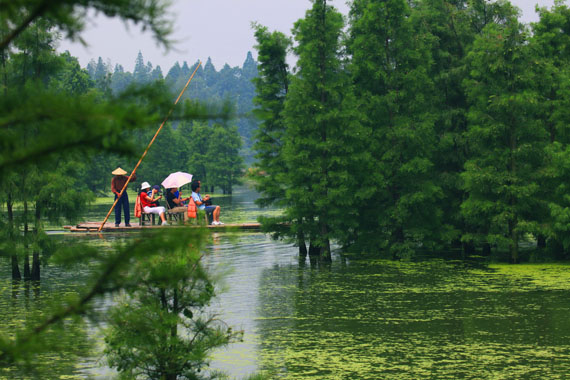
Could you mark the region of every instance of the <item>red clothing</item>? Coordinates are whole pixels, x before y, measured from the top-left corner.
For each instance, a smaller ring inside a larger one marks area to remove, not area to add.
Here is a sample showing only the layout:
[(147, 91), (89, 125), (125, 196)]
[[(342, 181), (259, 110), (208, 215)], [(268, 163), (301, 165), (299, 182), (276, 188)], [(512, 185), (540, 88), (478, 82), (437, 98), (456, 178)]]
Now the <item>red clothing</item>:
[(152, 202), (149, 201), (149, 198), (146, 192), (142, 191), (139, 196), (140, 198), (141, 204), (144, 210), (144, 207), (155, 207), (156, 205)]
[[(113, 193), (115, 194), (119, 194), (123, 188), (128, 179), (128, 176), (114, 176), (112, 179), (111, 184), (111, 188)], [(131, 182), (136, 180), (136, 174), (133, 174), (132, 179), (131, 177)]]

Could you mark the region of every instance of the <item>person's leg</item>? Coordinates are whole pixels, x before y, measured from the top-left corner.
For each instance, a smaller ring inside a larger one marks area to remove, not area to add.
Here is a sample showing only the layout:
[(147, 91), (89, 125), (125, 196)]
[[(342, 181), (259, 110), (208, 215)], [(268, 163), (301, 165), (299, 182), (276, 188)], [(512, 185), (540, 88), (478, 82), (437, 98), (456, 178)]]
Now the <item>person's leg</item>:
[[(121, 221), (121, 206), (120, 202), (122, 202), (119, 200), (116, 205), (115, 208), (115, 225), (119, 225)], [(117, 196), (115, 193), (115, 200), (117, 200)]]
[(204, 210), (205, 210), (206, 214), (212, 217), (212, 224), (217, 224), (217, 222), (214, 217), (214, 214), (216, 206), (206, 206)]
[(215, 210), (214, 211), (213, 216), (215, 221), (219, 222), (220, 210), (220, 206), (216, 206)]
[(131, 225), (130, 224), (130, 211), (129, 200), (127, 192), (125, 191), (123, 194), (122, 198), (124, 198), (123, 201), (124, 214), (125, 226)]

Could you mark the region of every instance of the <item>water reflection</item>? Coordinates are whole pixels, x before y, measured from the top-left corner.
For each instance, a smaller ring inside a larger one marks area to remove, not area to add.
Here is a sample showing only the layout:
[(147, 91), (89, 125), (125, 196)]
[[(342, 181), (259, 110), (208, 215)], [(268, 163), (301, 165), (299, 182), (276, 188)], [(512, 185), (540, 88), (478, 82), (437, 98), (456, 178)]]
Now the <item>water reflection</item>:
[(382, 261), (354, 261), (338, 258), (329, 266), (299, 265), (296, 248), (272, 242), (260, 235), (242, 237), (236, 245), (219, 243), (215, 255), (217, 261), (228, 263), (234, 269), (229, 281), (231, 287), (216, 306), (232, 321), (246, 330), (246, 341), (238, 347), (233, 347), (218, 355), (216, 365), (229, 371), (234, 375), (247, 373), (257, 368), (268, 372), (277, 378), (301, 379), (458, 378), (563, 378), (570, 369), (570, 327), (567, 316), (570, 305), (567, 287), (538, 285), (529, 278), (506, 275), (491, 269), (478, 269), (459, 263), (434, 260), (417, 263)]
[[(322, 265), (308, 257), (300, 261), (297, 247), (274, 241), (259, 233), (212, 234), (207, 262), (211, 269), (226, 274), (218, 289), (226, 289), (212, 306), (212, 311), (221, 313), (221, 318), (237, 328), (245, 331), (244, 341), (215, 353), (214, 367), (238, 378), (258, 370), (268, 371), (273, 378), (294, 379), (543, 379), (566, 378), (570, 370), (570, 285), (569, 266), (489, 268), (451, 261), (433, 260), (414, 263), (373, 260), (356, 260), (335, 256), (332, 264)], [(42, 271), (42, 283), (36, 288), (31, 284), (3, 282), (0, 298), (4, 329), (10, 329), (25, 318), (24, 310), (40, 307), (43, 301), (72, 294), (83, 284), (89, 272), (86, 264), (72, 271), (50, 266)], [(85, 325), (77, 327), (78, 354), (70, 355), (58, 370), (58, 374), (80, 377), (109, 378), (109, 372), (98, 367), (98, 354), (89, 350), (90, 340), (102, 338), (94, 326)], [(223, 206), (222, 219), (227, 222), (254, 220), (260, 212), (253, 203), (254, 194), (243, 188), (231, 197), (221, 197), (215, 201)], [(104, 250), (121, 241), (139, 236), (135, 232), (130, 234), (53, 237), (67, 241), (84, 239)], [(104, 312), (113, 301), (109, 298), (98, 301), (97, 309)], [(0, 266), (0, 278), (9, 278), (9, 263)], [(106, 210), (95, 210), (89, 218), (96, 221)]]
[[(72, 273), (63, 271), (56, 267), (48, 267), (43, 274), (42, 281), (10, 281), (10, 264), (8, 260), (0, 260), (0, 308), (2, 308), (0, 330), (3, 337), (13, 338), (22, 331), (26, 325), (37, 326), (42, 319), (57, 301), (76, 294), (78, 288), (86, 278), (87, 271), (83, 267)], [(88, 322), (80, 319), (70, 319), (65, 321), (65, 334), (60, 323), (42, 333), (43, 340), (38, 343), (41, 349), (37, 355), (23, 357), (18, 366), (2, 366), (0, 374), (1, 379), (53, 379), (57, 378), (78, 379), (84, 378), (84, 367), (93, 367), (97, 365), (94, 348), (94, 341), (88, 327)]]

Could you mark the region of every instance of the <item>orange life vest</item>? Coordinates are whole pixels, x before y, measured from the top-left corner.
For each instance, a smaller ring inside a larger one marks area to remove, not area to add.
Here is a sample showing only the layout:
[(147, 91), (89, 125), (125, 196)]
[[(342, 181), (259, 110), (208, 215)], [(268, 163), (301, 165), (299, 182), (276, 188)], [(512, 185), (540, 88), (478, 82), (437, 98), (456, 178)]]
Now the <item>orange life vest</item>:
[(142, 208), (141, 204), (140, 195), (136, 197), (135, 205), (134, 214), (136, 218), (141, 218), (142, 214)]
[(197, 216), (197, 208), (195, 203), (193, 199), (191, 198), (190, 197), (187, 209), (188, 211), (188, 217), (191, 218), (196, 218)]

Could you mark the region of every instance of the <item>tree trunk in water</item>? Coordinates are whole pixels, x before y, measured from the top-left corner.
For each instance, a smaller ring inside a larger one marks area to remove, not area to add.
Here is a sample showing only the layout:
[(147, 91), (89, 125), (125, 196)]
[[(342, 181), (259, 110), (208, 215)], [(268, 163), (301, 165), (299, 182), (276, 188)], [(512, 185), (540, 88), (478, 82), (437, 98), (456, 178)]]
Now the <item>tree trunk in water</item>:
[(21, 280), (21, 274), (20, 272), (18, 263), (18, 259), (16, 255), (12, 255), (11, 258), (12, 278), (12, 280)]
[(24, 267), (24, 280), (30, 280), (31, 278), (30, 264), (29, 260), (28, 249), (29, 246), (28, 241), (29, 236), (28, 213), (28, 203), (26, 198), (23, 203), (24, 207), (24, 248), (25, 252)]
[(306, 258), (308, 253), (306, 245), (304, 241), (301, 241), (297, 244), (299, 244), (299, 257), (303, 259), (305, 259)]
[(297, 241), (299, 249), (299, 257), (305, 259), (308, 253), (304, 235), (304, 233), (302, 231), (298, 233), (297, 237)]
[(328, 227), (325, 223), (321, 223), (321, 237), (324, 241), (323, 245), (321, 248), (321, 257), (324, 261), (328, 261), (328, 262), (332, 261), (331, 254), (330, 242), (328, 238)]
[(305, 265), (306, 260), (308, 253), (306, 244), (303, 232), (299, 232), (297, 236), (297, 242), (299, 249), (299, 264), (301, 267)]
[(546, 237), (543, 235), (541, 234), (537, 236), (537, 248), (541, 250), (546, 248)]
[(463, 248), (462, 246), (463, 257), (467, 257), (475, 252), (475, 250), (474, 246), (472, 242), (465, 242), (462, 244)]
[(321, 248), (315, 245), (311, 242), (309, 246), (309, 248), (308, 252), (309, 256), (319, 256), (321, 252)]
[(13, 213), (13, 207), (12, 196), (10, 192), (8, 192), (7, 197), (6, 204), (7, 208), (8, 220), (10, 224), (10, 227), (13, 227), (14, 218)]
[[(13, 205), (11, 192), (8, 192), (6, 202), (8, 218), (10, 239), (11, 238), (14, 233), (14, 222)], [(21, 274), (19, 268), (18, 261), (18, 257), (15, 255), (11, 255), (11, 264), (12, 280), (21, 280)]]
[(28, 281), (31, 280), (31, 275), (30, 264), (29, 255), (26, 253), (24, 260), (24, 280)]
[(39, 232), (41, 224), (41, 205), (36, 202), (35, 213), (35, 226), (34, 235), (36, 242), (33, 254), (31, 276), (31, 281), (40, 281), (40, 254), (37, 250), (37, 243), (39, 236)]
[(514, 264), (518, 263), (519, 259), (518, 254), (518, 231), (516, 231), (516, 220), (515, 220), (508, 222), (509, 236), (511, 238), (510, 249), (512, 263)]
[[(404, 242), (404, 235), (403, 228), (402, 226), (398, 226), (394, 232), (394, 241), (400, 246), (402, 246)], [(392, 259), (394, 260), (398, 260), (399, 258), (397, 255), (397, 251), (393, 250), (392, 253)]]
[(40, 281), (40, 255), (38, 252), (34, 252), (33, 255), (32, 263), (31, 278), (32, 281)]

